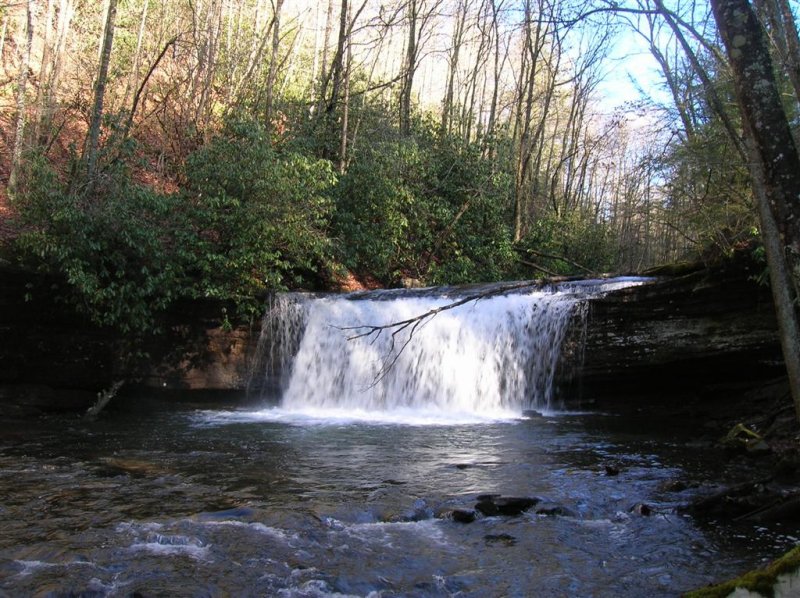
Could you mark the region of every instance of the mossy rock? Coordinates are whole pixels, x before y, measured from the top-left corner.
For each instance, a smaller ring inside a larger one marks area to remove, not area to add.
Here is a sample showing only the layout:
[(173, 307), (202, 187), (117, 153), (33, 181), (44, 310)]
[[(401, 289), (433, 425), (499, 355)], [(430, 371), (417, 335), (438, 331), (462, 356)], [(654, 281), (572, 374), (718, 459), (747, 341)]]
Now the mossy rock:
[[(771, 598), (791, 595), (784, 593), (776, 593), (779, 577), (786, 574), (800, 573), (800, 545), (764, 568), (749, 572), (735, 579), (716, 585), (686, 593), (683, 598), (726, 598), (732, 595), (737, 589), (748, 590), (764, 597)], [(796, 584), (800, 584), (799, 580)]]

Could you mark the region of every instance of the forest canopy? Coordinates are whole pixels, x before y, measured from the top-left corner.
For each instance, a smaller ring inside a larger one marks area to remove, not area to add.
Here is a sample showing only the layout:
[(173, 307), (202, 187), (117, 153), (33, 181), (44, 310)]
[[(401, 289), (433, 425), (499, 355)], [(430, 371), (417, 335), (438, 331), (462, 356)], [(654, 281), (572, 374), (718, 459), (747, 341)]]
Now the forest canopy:
[[(432, 284), (500, 280), (544, 275), (636, 271), (690, 257), (725, 254), (759, 239), (760, 229), (732, 73), (709, 6), (702, 2), (640, 0), (628, 4), (552, 2), (548, 0), (194, 0), (104, 0), (103, 4), (82, 0), (28, 0), (0, 3), (2, 199), (0, 232), (6, 257), (64, 279), (70, 301), (97, 322), (131, 331), (149, 330), (155, 314), (182, 298), (234, 299), (245, 312), (266, 289), (336, 288), (352, 277), (367, 285)], [(756, 7), (769, 47), (784, 107), (796, 136), (800, 90), (800, 50), (794, 16), (788, 0), (765, 0)], [(632, 35), (646, 48), (658, 76), (622, 105), (611, 105), (600, 91), (615, 67), (611, 50)]]

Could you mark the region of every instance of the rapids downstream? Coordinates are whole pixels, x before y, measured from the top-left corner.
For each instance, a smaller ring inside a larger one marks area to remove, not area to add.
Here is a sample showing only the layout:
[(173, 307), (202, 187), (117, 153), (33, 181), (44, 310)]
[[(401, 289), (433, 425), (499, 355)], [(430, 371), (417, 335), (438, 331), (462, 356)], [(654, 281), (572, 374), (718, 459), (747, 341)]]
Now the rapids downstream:
[[(633, 419), (612, 414), (563, 411), (556, 387), (558, 373), (578, 358), (584, 296), (639, 279), (519, 291), (470, 301), (475, 290), (340, 297), (280, 296), (264, 320), (264, 346), (252, 387), (266, 390), (242, 404), (170, 402), (143, 395), (121, 402), (95, 423), (56, 414), (31, 421), (0, 421), (0, 596), (671, 596), (739, 573), (781, 553), (798, 542), (795, 530), (746, 524), (700, 524), (676, 509), (701, 490), (700, 484), (726, 477), (713, 446), (696, 442), (683, 422), (651, 421), (645, 412)], [(477, 515), (469, 524), (454, 519), (453, 511), (472, 512), (480, 495), (536, 498), (540, 507), (515, 515)], [(522, 417), (526, 409), (542, 415)]]

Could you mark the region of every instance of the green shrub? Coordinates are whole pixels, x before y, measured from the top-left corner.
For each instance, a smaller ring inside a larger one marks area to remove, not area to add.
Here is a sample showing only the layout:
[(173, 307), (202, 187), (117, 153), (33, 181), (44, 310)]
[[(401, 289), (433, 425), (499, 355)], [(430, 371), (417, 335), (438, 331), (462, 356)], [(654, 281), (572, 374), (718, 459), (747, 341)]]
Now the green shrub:
[(326, 232), (332, 203), (327, 195), (335, 180), (329, 163), (290, 153), (276, 153), (262, 127), (252, 124), (236, 124), (189, 158), (186, 176), (189, 184), (186, 193), (162, 194), (134, 182), (121, 160), (84, 186), (63, 184), (46, 159), (36, 155), (27, 157), (16, 200), (24, 231), (14, 245), (20, 260), (29, 267), (60, 277), (66, 284), (60, 296), (99, 325), (115, 327), (126, 333), (140, 334), (156, 330), (159, 313), (179, 299), (209, 298), (236, 302), (241, 317), (260, 311), (263, 291), (315, 283), (329, 266), (331, 245)]
[(527, 235), (519, 242), (517, 249), (524, 260), (532, 262), (556, 274), (565, 275), (586, 275), (587, 271), (598, 273), (613, 271), (616, 267), (617, 244), (611, 231), (607, 225), (579, 212), (571, 212), (563, 215), (546, 213), (534, 221)]
[(431, 284), (469, 282), (500, 279), (507, 272), (513, 258), (509, 234), (503, 215), (507, 204), (507, 182), (502, 176), (494, 175), (476, 148), (462, 147), (421, 134), (415, 139), (379, 143), (360, 153), (340, 182), (335, 220), (335, 231), (344, 252), (344, 261), (352, 270), (373, 275), (386, 284), (396, 283), (403, 276), (420, 278)]
[(176, 262), (173, 229), (180, 224), (178, 198), (157, 193), (133, 183), (123, 168), (107, 172), (95, 182), (90, 191), (70, 191), (42, 156), (32, 155), (26, 160), (20, 189), (15, 201), (24, 230), (15, 243), (19, 259), (28, 267), (60, 277), (68, 287), (61, 297), (99, 325), (116, 327), (125, 332), (145, 332), (155, 328), (155, 315), (183, 293), (186, 283), (180, 263)]
[(331, 261), (331, 246), (327, 231), (332, 205), (329, 195), (336, 178), (329, 162), (309, 158), (296, 153), (275, 151), (266, 129), (254, 122), (237, 122), (229, 125), (223, 134), (189, 157), (186, 168), (187, 191), (192, 237), (183, 239), (183, 246), (196, 258), (191, 261), (193, 275), (198, 281), (200, 295), (221, 298), (250, 296), (266, 289), (278, 289), (314, 284), (325, 275)]

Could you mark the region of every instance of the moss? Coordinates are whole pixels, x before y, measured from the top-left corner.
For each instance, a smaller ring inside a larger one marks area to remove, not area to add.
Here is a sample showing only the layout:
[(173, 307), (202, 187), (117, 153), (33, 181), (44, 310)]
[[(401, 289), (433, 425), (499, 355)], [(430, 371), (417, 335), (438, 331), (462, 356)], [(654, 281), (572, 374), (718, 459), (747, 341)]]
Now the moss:
[(764, 568), (748, 572), (740, 577), (723, 583), (686, 593), (684, 598), (726, 598), (738, 588), (744, 588), (758, 593), (768, 598), (774, 598), (774, 589), (777, 579), (780, 575), (797, 571), (800, 567), (800, 545)]

